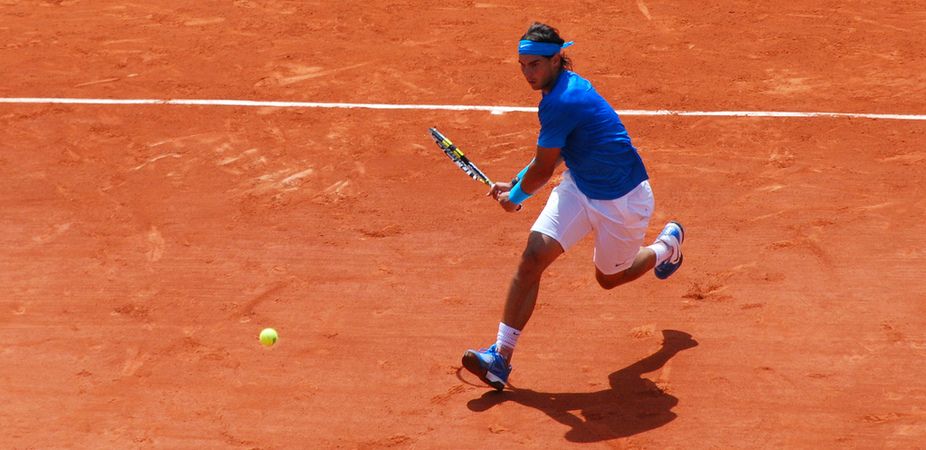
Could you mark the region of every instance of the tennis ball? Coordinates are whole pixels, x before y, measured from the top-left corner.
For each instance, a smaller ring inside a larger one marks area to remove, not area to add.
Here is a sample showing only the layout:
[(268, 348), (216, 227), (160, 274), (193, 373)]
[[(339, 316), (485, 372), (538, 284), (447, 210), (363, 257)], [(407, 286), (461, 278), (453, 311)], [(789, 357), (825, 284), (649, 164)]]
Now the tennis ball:
[(259, 339), (261, 343), (266, 346), (273, 346), (278, 339), (278, 334), (276, 330), (272, 328), (265, 328), (260, 332)]

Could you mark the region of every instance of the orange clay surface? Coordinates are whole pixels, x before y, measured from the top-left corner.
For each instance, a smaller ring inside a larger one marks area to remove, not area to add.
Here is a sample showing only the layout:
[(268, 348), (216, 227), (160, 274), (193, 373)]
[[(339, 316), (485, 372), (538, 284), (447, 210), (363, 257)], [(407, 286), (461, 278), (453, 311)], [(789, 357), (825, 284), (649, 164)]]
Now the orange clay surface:
[[(459, 367), (463, 350), (492, 343), (507, 289), (532, 222), (544, 204), (549, 185), (516, 214), (506, 214), (439, 152), (426, 131), (436, 124), (491, 176), (507, 180), (531, 158), (538, 128), (535, 114), (164, 106), (0, 105), (0, 448), (384, 448), (914, 448), (926, 445), (926, 229), (926, 121), (664, 117), (624, 116), (624, 121), (649, 170), (657, 201), (647, 243), (670, 218), (686, 225), (685, 264), (668, 282), (647, 277), (610, 292), (594, 282), (590, 238), (556, 262), (543, 278), (537, 310), (519, 342), (511, 390), (495, 395)], [(554, 24), (577, 44), (569, 50), (577, 69), (618, 109), (827, 111), (926, 114), (926, 14), (918, 1), (656, 2), (397, 1), (393, 2), (0, 0), (0, 97), (177, 98), (535, 106), (539, 98), (518, 73), (515, 42), (534, 18)], [(266, 326), (281, 332), (275, 347), (261, 347), (256, 336)]]

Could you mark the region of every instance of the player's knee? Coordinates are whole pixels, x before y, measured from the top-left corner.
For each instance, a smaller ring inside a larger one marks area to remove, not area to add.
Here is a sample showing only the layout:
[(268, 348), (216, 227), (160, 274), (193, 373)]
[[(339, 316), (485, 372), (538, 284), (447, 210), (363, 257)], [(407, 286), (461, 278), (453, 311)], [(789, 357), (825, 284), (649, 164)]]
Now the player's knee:
[(528, 246), (523, 253), (520, 262), (518, 271), (520, 277), (539, 277), (547, 265), (546, 261), (548, 256), (544, 253), (543, 249), (530, 246)]
[(540, 253), (534, 249), (528, 247), (522, 254), (518, 270), (519, 275), (523, 277), (537, 275), (542, 271), (542, 259)]
[(596, 279), (599, 284), (603, 289), (608, 290), (612, 289), (625, 283), (625, 273), (621, 272), (614, 274), (610, 275), (606, 275), (601, 272), (596, 270)]

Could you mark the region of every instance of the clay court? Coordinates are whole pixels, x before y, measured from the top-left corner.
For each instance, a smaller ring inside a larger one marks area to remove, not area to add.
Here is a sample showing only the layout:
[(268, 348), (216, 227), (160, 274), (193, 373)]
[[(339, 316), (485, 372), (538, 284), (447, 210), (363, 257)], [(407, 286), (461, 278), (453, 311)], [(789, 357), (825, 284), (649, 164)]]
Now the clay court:
[[(0, 102), (0, 448), (926, 448), (926, 229), (926, 13), (918, 1), (711, 2), (634, 0), (612, 2), (440, 1), (351, 2), (237, 1), (0, 1), (0, 98), (199, 99), (410, 105), (536, 106), (539, 98), (519, 73), (515, 42), (533, 20), (549, 22), (577, 44), (568, 50), (576, 67), (617, 110), (829, 112), (898, 115), (897, 119), (853, 116), (777, 117), (623, 114), (622, 119), (648, 168), (657, 201), (647, 244), (670, 218), (686, 225), (685, 266), (666, 282), (650, 276), (608, 292), (595, 283), (590, 237), (557, 261), (543, 277), (537, 309), (518, 346), (509, 390), (497, 395), (460, 368), (461, 353), (493, 340), (507, 289), (532, 224), (553, 183), (513, 215), (506, 213), (442, 154), (426, 131), (436, 125), (491, 177), (508, 180), (532, 158), (539, 128), (536, 113), (514, 111), (144, 104), (140, 105)], [(256, 337), (263, 327), (277, 328), (280, 341), (263, 348)]]

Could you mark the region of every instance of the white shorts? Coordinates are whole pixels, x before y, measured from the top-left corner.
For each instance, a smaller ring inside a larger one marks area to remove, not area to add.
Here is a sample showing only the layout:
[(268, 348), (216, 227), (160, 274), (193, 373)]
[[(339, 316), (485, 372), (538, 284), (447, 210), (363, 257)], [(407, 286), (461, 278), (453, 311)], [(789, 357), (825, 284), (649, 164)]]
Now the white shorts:
[(648, 181), (644, 181), (624, 196), (613, 200), (600, 200), (590, 199), (580, 191), (567, 170), (563, 175), (563, 180), (552, 192), (546, 205), (531, 229), (553, 238), (567, 251), (591, 231), (595, 230), (594, 264), (604, 274), (609, 275), (623, 271), (631, 266), (642, 244), (654, 207), (654, 197)]

